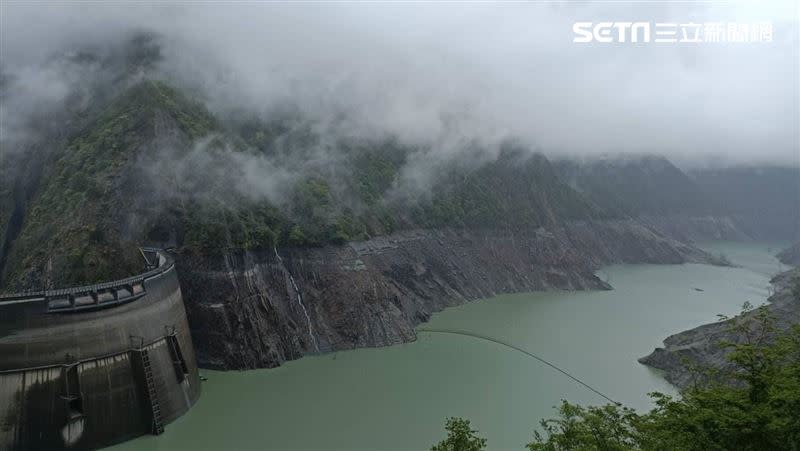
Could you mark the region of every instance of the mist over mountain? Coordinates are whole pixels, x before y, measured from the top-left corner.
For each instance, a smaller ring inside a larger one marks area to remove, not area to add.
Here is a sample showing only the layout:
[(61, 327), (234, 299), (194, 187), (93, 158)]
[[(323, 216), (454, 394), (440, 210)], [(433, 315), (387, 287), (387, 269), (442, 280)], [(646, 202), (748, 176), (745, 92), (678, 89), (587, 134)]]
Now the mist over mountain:
[[(796, 4), (780, 2), (756, 9), (746, 3), (725, 5), (698, 4), (593, 5), (589, 4), (471, 5), (456, 11), (444, 5), (384, 4), (371, 5), (341, 4), (312, 5), (242, 4), (232, 10), (221, 5), (147, 4), (117, 8), (109, 5), (55, 4), (45, 10), (21, 3), (5, 3), (2, 48), (6, 111), (15, 111), (13, 121), (4, 123), (4, 140), (18, 135), (16, 122), (85, 91), (85, 84), (119, 80), (120, 68), (153, 74), (200, 97), (213, 113), (224, 117), (241, 111), (264, 119), (289, 110), (309, 119), (327, 135), (373, 139), (394, 135), (409, 145), (426, 145), (431, 149), (414, 169), (423, 173), (430, 163), (459, 156), (474, 142), (492, 158), (502, 141), (512, 136), (547, 154), (594, 155), (607, 152), (653, 153), (695, 162), (796, 164), (792, 132), (796, 123), (797, 67), (793, 62), (798, 49)], [(771, 21), (774, 26), (774, 41), (764, 44), (631, 46), (573, 44), (572, 22), (602, 16), (615, 20), (690, 21)], [(126, 49), (132, 33), (150, 32), (157, 46), (132, 54)]]
[[(662, 381), (634, 363), (654, 338), (766, 300), (772, 305), (739, 317), (776, 313), (776, 332), (800, 321), (798, 270), (776, 274), (800, 262), (800, 8), (797, 1), (759, 2), (373, 2), (79, 2), (0, 0), (0, 395), (1, 449), (97, 449), (146, 434), (160, 435), (197, 400), (202, 382), (198, 367), (222, 371), (276, 367), (304, 356), (421, 341), (386, 353), (333, 355), (271, 375), (210, 375), (196, 418), (165, 437), (132, 442), (130, 449), (169, 447), (261, 448), (420, 449), (429, 438), (429, 416), (480, 412), (505, 439), (500, 449), (522, 444), (514, 431), (531, 432), (526, 415), (578, 394), (615, 403), (594, 410), (561, 406), (566, 425), (588, 418), (618, 413), (628, 420), (657, 418), (664, 408), (640, 417), (620, 404), (701, 407), (704, 427), (674, 442), (702, 447), (698, 440), (741, 429), (755, 443), (780, 443), (762, 408), (793, 396), (756, 386), (748, 398), (735, 381), (736, 398), (713, 386), (714, 400), (749, 399), (756, 417), (734, 405), (734, 423), (699, 391), (689, 393), (698, 405), (638, 394), (662, 388)], [(704, 379), (732, 351), (723, 343), (750, 343), (750, 324), (734, 330), (730, 320), (673, 335), (640, 363), (666, 370), (666, 380), (680, 385), (691, 379), (684, 365), (696, 361)], [(703, 29), (701, 42), (627, 41), (612, 37), (639, 22)], [(743, 347), (768, 359), (768, 372), (781, 377), (782, 349)], [(652, 440), (628, 427), (620, 443), (656, 447), (676, 423)], [(595, 24), (592, 43), (574, 42), (576, 22)], [(558, 422), (543, 421), (533, 440), (559, 432)], [(448, 318), (442, 310), (476, 300), (486, 300)], [(451, 417), (447, 432), (476, 432)], [(709, 432), (706, 420), (719, 419), (720, 431)], [(733, 361), (752, 361), (737, 348)], [(735, 42), (745, 33), (761, 42)], [(760, 339), (773, 340), (767, 323)], [(687, 410), (690, 427), (700, 417)], [(408, 431), (395, 425), (408, 416)], [(794, 433), (784, 420), (781, 434)]]
[[(776, 222), (764, 233), (791, 236), (794, 226), (784, 213), (798, 205), (788, 192), (794, 172), (757, 198), (740, 192), (738, 204), (725, 197), (726, 176), (713, 174), (713, 167), (796, 167), (796, 109), (791, 100), (798, 69), (789, 56), (797, 49), (796, 22), (780, 15), (789, 5), (759, 12), (756, 18), (774, 21), (774, 42), (743, 45), (661, 46), (646, 54), (632, 46), (580, 46), (572, 43), (571, 22), (596, 12), (590, 4), (472, 5), (456, 13), (437, 5), (412, 8), (406, 5), (297, 5), (243, 4), (236, 14), (214, 5), (148, 4), (133, 9), (83, 4), (54, 4), (47, 12), (19, 3), (3, 3), (0, 152), (0, 209), (3, 279), (21, 288), (106, 279), (133, 272), (137, 242), (173, 246), (195, 253), (223, 253), (229, 250), (338, 244), (420, 228), (523, 230), (558, 227), (570, 221), (653, 217), (729, 216), (738, 218), (751, 235), (761, 228), (748, 219), (769, 215)], [(625, 11), (665, 20), (727, 19), (752, 12), (745, 7), (642, 5)], [(768, 198), (779, 207), (754, 213), (750, 207)], [(688, 176), (667, 159), (685, 168), (705, 167), (708, 174)], [(502, 20), (504, 28), (487, 25)]]
[[(49, 149), (11, 155), (23, 164), (6, 168), (10, 183), (4, 193), (4, 278), (19, 287), (49, 286), (119, 277), (135, 271), (137, 242), (179, 247), (193, 253), (217, 254), (234, 250), (267, 249), (277, 245), (312, 246), (358, 240), (414, 227), (451, 227), (521, 229), (555, 225), (565, 220), (607, 217), (559, 180), (546, 159), (508, 141), (496, 160), (483, 163), (478, 159), (438, 167), (439, 177), (426, 191), (405, 188), (403, 169), (418, 151), (391, 140), (376, 141), (352, 140), (327, 143), (307, 122), (236, 122), (231, 129), (179, 90), (161, 82), (146, 80), (132, 86), (103, 108), (87, 114), (86, 124), (59, 140), (51, 140)], [(326, 146), (326, 155), (318, 160), (320, 146)], [(334, 153), (340, 161), (329, 160)]]

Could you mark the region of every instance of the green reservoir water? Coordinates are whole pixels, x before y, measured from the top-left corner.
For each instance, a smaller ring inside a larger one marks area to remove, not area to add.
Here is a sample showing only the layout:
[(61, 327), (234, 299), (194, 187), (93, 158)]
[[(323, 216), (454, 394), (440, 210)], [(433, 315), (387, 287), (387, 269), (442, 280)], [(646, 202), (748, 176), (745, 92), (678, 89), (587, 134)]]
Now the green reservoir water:
[[(425, 450), (444, 436), (444, 422), (447, 416), (466, 416), (487, 440), (491, 450), (522, 450), (541, 418), (554, 416), (554, 406), (563, 398), (582, 403), (602, 404), (605, 400), (556, 371), (523, 354), (493, 343), (467, 337), (421, 332), (416, 342), (386, 348), (357, 350), (300, 359), (276, 369), (241, 372), (202, 371), (207, 377), (199, 403), (185, 416), (168, 426), (163, 436), (148, 436), (111, 448), (115, 451), (251, 450)], [(738, 268), (724, 268), (705, 265), (620, 265), (603, 268), (598, 274), (616, 288), (606, 292), (555, 292), (506, 295), (471, 303), (436, 314), (423, 328), (466, 330), (502, 339), (551, 361), (628, 406), (646, 410), (650, 406), (647, 391), (674, 391), (657, 373), (638, 363), (636, 359), (651, 352), (668, 335), (715, 320), (717, 314), (735, 315), (746, 300), (759, 305), (767, 296), (770, 277), (784, 268), (773, 256), (783, 247), (779, 244), (708, 243), (701, 247), (727, 256)]]

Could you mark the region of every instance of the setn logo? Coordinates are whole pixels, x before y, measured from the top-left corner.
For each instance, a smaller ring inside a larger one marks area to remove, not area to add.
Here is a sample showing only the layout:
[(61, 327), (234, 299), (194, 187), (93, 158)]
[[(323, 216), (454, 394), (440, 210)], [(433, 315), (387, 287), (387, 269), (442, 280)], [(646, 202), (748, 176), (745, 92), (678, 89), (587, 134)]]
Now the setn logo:
[(576, 35), (572, 41), (576, 43), (588, 43), (594, 41), (602, 43), (618, 42), (622, 43), (627, 42), (631, 42), (635, 43), (640, 41), (645, 42), (650, 42), (650, 22), (599, 22), (593, 26), (593, 22), (577, 22), (573, 24), (573, 30)]
[(771, 22), (755, 22), (751, 23), (729, 22), (681, 23), (671, 22), (575, 22), (573, 26), (574, 37), (572, 42), (579, 43), (588, 43), (592, 42), (605, 43), (650, 43), (652, 30), (653, 42), (658, 43), (773, 43), (773, 27)]

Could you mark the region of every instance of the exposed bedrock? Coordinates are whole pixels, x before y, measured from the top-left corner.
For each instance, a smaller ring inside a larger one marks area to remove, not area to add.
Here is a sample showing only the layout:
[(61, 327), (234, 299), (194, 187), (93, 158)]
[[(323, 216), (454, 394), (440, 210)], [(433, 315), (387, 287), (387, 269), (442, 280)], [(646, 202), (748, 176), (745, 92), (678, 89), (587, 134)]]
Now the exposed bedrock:
[[(740, 343), (745, 337), (731, 330), (731, 320), (704, 325), (675, 334), (665, 339), (663, 348), (657, 348), (649, 355), (641, 358), (638, 362), (664, 371), (665, 378), (674, 385), (682, 389), (696, 382), (702, 382), (691, 368), (706, 369), (710, 368), (731, 369), (732, 365), (727, 358), (730, 351), (719, 345), (723, 342)], [(800, 270), (792, 270), (778, 275), (771, 280), (775, 293), (769, 297), (767, 307), (774, 318), (777, 332), (787, 330), (793, 325), (800, 323), (800, 301), (793, 291), (793, 279), (800, 276)], [(753, 316), (755, 312), (749, 312), (744, 315)]]
[(302, 355), (363, 347), (383, 346), (415, 340), (414, 327), (445, 307), (501, 293), (554, 289), (579, 290), (611, 288), (593, 274), (600, 265), (615, 263), (661, 263), (712, 262), (713, 258), (700, 250), (668, 238), (634, 221), (612, 221), (604, 222), (577, 222), (552, 230), (540, 229), (526, 233), (426, 230), (411, 231), (338, 246), (241, 253), (216, 256), (181, 255), (178, 259), (179, 274), (186, 294), (188, 315), (200, 365), (218, 369), (273, 367)]

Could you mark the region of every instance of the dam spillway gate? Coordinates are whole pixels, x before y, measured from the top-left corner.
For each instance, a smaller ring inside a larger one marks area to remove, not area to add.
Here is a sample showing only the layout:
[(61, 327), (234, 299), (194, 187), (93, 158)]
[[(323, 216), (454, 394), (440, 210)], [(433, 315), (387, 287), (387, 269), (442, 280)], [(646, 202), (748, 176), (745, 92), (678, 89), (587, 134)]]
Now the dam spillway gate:
[(0, 450), (59, 449), (96, 449), (146, 434), (161, 434), (166, 425), (188, 411), (200, 396), (200, 381), (174, 261), (170, 255), (162, 251), (147, 248), (144, 253), (150, 269), (143, 274), (117, 281), (80, 287), (0, 296)]

